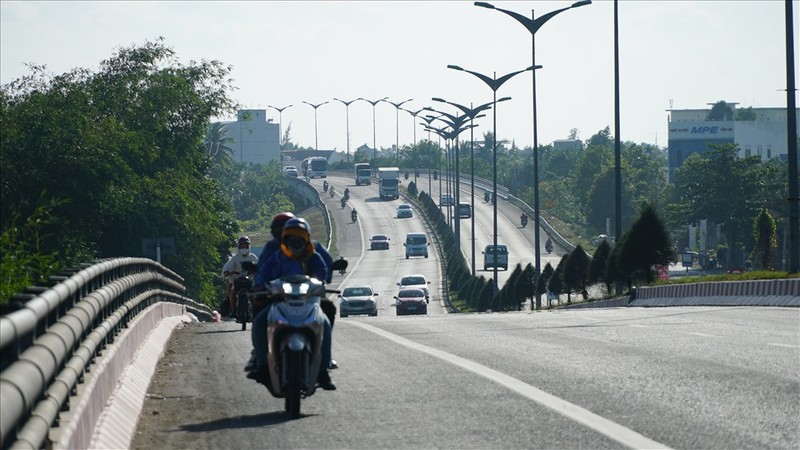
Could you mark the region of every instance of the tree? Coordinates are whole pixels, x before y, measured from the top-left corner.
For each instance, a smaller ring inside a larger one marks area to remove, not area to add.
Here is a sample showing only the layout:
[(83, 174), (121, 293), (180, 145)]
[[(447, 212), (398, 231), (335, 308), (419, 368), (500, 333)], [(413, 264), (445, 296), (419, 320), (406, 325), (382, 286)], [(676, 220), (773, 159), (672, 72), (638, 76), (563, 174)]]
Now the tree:
[(564, 281), (564, 285), (569, 287), (569, 291), (585, 293), (588, 280), (589, 257), (580, 244), (570, 252), (564, 265), (563, 277)]
[(762, 269), (769, 270), (773, 270), (770, 262), (772, 254), (771, 249), (777, 247), (776, 226), (775, 220), (771, 216), (768, 211), (762, 209), (754, 221), (753, 228), (753, 233), (755, 242), (755, 246), (753, 249), (751, 258), (759, 262)]
[(669, 264), (675, 257), (670, 237), (660, 218), (652, 206), (647, 206), (625, 234), (624, 242), (619, 255), (618, 263), (632, 278), (649, 282), (654, 281), (654, 275), (651, 267), (656, 264), (665, 265)]
[(184, 277), (188, 296), (210, 304), (215, 302), (214, 280), (236, 224), (215, 180), (208, 176), (210, 161), (204, 141), (210, 120), (231, 110), (229, 68), (217, 61), (179, 63), (172, 49), (159, 40), (121, 49), (101, 63), (97, 72), (79, 68), (58, 76), (47, 74), (42, 67), (30, 66), (33, 73), (0, 88), (0, 112), (4, 128), (0, 136), (0, 208), (4, 230), (15, 213), (28, 218), (35, 210), (42, 194), (58, 203), (49, 211), (54, 219), (44, 227), (38, 249), (43, 254), (58, 252), (64, 261), (90, 254), (98, 257), (141, 256), (143, 238), (167, 236), (175, 238), (175, 254), (162, 254), (162, 263)]
[(563, 281), (564, 266), (568, 255), (564, 255), (559, 262), (559, 263), (553, 273), (550, 277), (548, 281), (548, 288), (552, 293), (556, 295), (560, 295), (563, 293), (567, 293), (569, 297), (570, 292), (565, 285)]
[(724, 101), (719, 101), (713, 105), (707, 116), (706, 121), (729, 121), (734, 119), (734, 115), (733, 108)]
[(233, 149), (228, 145), (235, 142), (235, 139), (227, 136), (228, 128), (220, 122), (215, 122), (210, 124), (204, 141), (209, 157), (217, 164), (230, 164), (233, 160)]
[(604, 284), (607, 293), (611, 293), (611, 285), (612, 281), (607, 276), (607, 272), (606, 270), (610, 256), (611, 251), (611, 247), (605, 239), (603, 239), (598, 246), (590, 262), (589, 266), (588, 279), (590, 283), (601, 282)]
[(741, 158), (736, 157), (738, 149), (734, 143), (718, 146), (712, 144), (712, 150), (701, 155), (696, 153), (689, 156), (682, 166), (676, 170), (676, 198), (674, 209), (679, 210), (685, 222), (695, 222), (704, 219), (721, 225), (729, 248), (727, 266), (741, 264), (741, 255), (732, 255), (733, 251), (739, 251), (752, 246), (749, 242), (752, 237), (752, 218), (756, 216), (764, 200), (766, 193), (760, 176), (762, 172), (760, 158), (756, 156)]
[(547, 289), (548, 283), (554, 272), (552, 265), (548, 262), (543, 269), (541, 274), (537, 283), (537, 293), (540, 295), (547, 294)]

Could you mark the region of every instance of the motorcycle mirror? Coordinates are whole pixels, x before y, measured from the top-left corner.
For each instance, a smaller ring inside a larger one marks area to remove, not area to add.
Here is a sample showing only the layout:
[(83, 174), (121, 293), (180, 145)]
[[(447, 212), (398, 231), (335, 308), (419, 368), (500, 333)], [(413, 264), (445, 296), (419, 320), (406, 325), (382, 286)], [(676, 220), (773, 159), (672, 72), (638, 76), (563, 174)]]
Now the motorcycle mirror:
[(331, 265), (332, 270), (341, 270), (346, 269), (348, 265), (348, 261), (344, 259), (340, 259), (333, 261), (332, 266)]

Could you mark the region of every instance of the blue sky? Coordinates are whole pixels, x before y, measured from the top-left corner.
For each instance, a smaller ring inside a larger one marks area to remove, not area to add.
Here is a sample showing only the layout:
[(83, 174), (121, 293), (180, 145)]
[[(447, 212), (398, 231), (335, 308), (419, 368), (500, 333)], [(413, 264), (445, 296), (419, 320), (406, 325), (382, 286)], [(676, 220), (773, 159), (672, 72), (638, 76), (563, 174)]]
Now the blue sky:
[[(24, 62), (43, 64), (56, 74), (78, 67), (94, 68), (117, 49), (163, 36), (181, 60), (216, 59), (233, 66), (236, 89), (231, 95), (246, 108), (267, 109), (268, 116), (278, 122), (278, 113), (266, 107), (294, 105), (283, 112), (284, 129), (291, 124), (291, 139), (300, 146), (315, 146), (314, 108), (302, 103), (331, 102), (317, 109), (319, 149), (347, 149), (347, 131), (344, 105), (331, 99), (382, 98), (397, 102), (412, 98), (403, 108), (417, 110), (429, 105), (453, 114), (457, 111), (431, 101), (432, 96), (467, 105), (492, 101), (492, 91), (474, 76), (445, 68), (450, 63), (487, 75), (497, 72), (498, 76), (525, 68), (531, 64), (530, 32), (505, 14), (474, 6), (472, 1), (420, 2), (207, 1), (129, 2), (0, 1), (0, 83), (4, 84), (27, 73)], [(621, 139), (667, 146), (667, 110), (704, 108), (718, 100), (738, 102), (740, 107), (786, 107), (785, 1), (619, 1), (620, 37)], [(614, 130), (613, 1), (597, 0), (590, 5), (563, 12), (545, 24), (536, 34), (537, 92), (539, 144), (566, 138), (573, 127), (583, 140), (607, 126)], [(497, 112), (498, 136), (524, 147), (532, 144), (531, 75), (522, 73), (499, 88), (498, 97), (511, 96), (513, 100), (500, 104)], [(413, 141), (413, 117), (382, 102), (376, 108), (377, 146), (406, 145)], [(372, 143), (372, 106), (363, 101), (350, 104), (350, 148)], [(532, 8), (537, 16), (571, 5), (569, 1), (499, 1), (491, 4), (529, 16)], [(800, 2), (794, 1), (795, 65), (799, 64)], [(491, 114), (480, 121), (475, 133), (492, 130)], [(428, 135), (416, 124), (417, 140)]]

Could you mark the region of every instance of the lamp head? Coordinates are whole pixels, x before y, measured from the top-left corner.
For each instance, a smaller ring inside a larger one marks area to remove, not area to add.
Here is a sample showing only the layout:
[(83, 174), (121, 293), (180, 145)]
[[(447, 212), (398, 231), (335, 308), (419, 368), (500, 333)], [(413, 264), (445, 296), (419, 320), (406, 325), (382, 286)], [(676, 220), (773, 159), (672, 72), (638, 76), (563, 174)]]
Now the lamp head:
[(461, 67), (456, 65), (448, 65), (447, 68), (456, 70), (460, 71), (464, 71), (465, 70)]
[(511, 100), (511, 97), (507, 96), (497, 100), (497, 103), (505, 101)]
[(431, 99), (433, 100), (431, 101), (441, 102), (445, 102), (447, 101), (441, 98), (435, 97)]
[(591, 0), (584, 0), (573, 3), (570, 8), (574, 8), (591, 4)]
[(488, 3), (484, 2), (474, 2), (474, 6), (482, 7), (485, 8), (490, 9), (494, 9), (496, 8), (492, 5)]

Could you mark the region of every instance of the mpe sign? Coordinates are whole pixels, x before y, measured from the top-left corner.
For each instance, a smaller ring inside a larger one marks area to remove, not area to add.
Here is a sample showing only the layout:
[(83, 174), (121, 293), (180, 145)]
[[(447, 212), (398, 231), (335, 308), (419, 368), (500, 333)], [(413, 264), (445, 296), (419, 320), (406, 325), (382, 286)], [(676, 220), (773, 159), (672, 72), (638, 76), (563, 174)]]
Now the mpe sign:
[(669, 139), (683, 139), (685, 140), (694, 139), (733, 140), (734, 134), (733, 122), (671, 122), (669, 129)]

